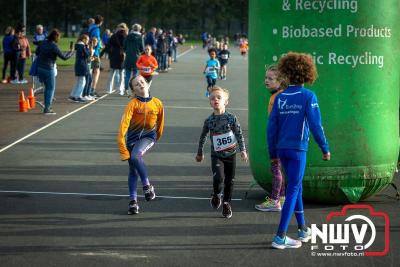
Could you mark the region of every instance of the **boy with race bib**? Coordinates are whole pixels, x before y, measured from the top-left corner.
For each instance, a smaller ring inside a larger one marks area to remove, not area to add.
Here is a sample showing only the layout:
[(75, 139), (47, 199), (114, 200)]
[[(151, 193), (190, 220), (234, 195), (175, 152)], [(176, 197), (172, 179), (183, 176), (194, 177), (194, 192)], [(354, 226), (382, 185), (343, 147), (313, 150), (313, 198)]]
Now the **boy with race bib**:
[[(210, 201), (212, 208), (217, 209), (223, 204), (222, 215), (226, 218), (232, 218), (231, 198), (233, 189), (236, 163), (236, 153), (239, 148), (242, 160), (247, 162), (248, 158), (240, 125), (235, 115), (225, 111), (229, 97), (229, 92), (225, 89), (218, 87), (212, 87), (210, 94), (210, 104), (214, 111), (205, 121), (201, 135), (197, 154), (195, 158), (197, 162), (201, 162), (204, 158), (203, 148), (208, 134), (210, 132), (211, 148), (211, 161), (213, 176), (213, 193)], [(223, 200), (221, 200), (222, 182), (224, 182)], [(222, 175), (222, 169), (224, 173), (224, 179)]]

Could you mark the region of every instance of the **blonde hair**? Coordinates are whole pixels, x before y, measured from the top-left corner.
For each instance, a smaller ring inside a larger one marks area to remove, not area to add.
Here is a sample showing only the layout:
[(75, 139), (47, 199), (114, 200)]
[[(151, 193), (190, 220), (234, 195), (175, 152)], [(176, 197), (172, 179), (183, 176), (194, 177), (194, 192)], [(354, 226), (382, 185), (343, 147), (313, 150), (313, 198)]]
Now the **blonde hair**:
[(210, 95), (215, 91), (219, 91), (223, 92), (226, 96), (228, 100), (229, 98), (229, 96), (230, 94), (228, 90), (218, 86), (213, 86), (215, 87), (212, 87), (210, 91)]
[(280, 89), (286, 89), (289, 85), (289, 81), (281, 74), (279, 70), (278, 65), (274, 64), (270, 65), (267, 65), (265, 66), (266, 72), (271, 71), (276, 73), (277, 75), (277, 80), (280, 84)]

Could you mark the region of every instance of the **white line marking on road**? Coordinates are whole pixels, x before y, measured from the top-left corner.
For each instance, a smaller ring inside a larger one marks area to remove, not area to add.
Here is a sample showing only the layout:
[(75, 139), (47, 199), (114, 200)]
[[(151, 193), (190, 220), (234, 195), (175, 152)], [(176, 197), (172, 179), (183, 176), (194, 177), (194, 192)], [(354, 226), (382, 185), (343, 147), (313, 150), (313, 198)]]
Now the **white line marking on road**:
[(177, 55), (177, 59), (178, 58), (192, 51), (196, 48), (196, 46), (191, 48), (190, 49), (185, 51), (182, 53)]
[(17, 144), (34, 135), (38, 133), (56, 123), (64, 119), (81, 110), (84, 109), (100, 100), (107, 96), (108, 95), (103, 95), (103, 96), (71, 112), (46, 125), (23, 137), (19, 139), (7, 146), (1, 149), (0, 148), (0, 153), (3, 152)]
[[(129, 197), (128, 195), (122, 194), (115, 194), (93, 193), (85, 193), (63, 192), (58, 192), (36, 191), (30, 191), (10, 190), (0, 190), (0, 193), (5, 193), (26, 194), (34, 194), (55, 195), (65, 195), (86, 196), (95, 196), (116, 197)], [(179, 199), (200, 200), (208, 200), (211, 198), (193, 197), (187, 197), (167, 196), (157, 195), (157, 198), (174, 199)], [(240, 201), (243, 199), (231, 199), (234, 201)], [(142, 195), (137, 195), (140, 197), (145, 197)]]
[[(1, 153), (7, 150), (17, 144), (47, 128), (56, 123), (62, 120), (79, 111), (87, 107), (108, 96), (108, 94), (106, 94), (101, 97), (69, 113), (50, 123), (46, 125), (23, 137), (8, 145), (7, 146), (0, 149), (0, 153)], [(176, 56), (180, 57), (194, 50), (197, 47), (193, 47), (188, 50)]]

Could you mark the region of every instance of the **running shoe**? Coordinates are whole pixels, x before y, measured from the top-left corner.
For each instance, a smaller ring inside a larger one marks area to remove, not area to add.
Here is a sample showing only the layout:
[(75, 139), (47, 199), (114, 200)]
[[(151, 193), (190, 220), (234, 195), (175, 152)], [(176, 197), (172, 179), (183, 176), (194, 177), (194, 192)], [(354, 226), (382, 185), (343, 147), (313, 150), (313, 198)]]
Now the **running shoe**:
[(45, 114), (43, 115), (56, 115), (56, 111), (55, 113), (50, 107), (49, 109), (45, 108), (43, 113)]
[(311, 228), (307, 227), (307, 228), (306, 232), (304, 229), (298, 229), (298, 240), (300, 240), (302, 242), (308, 242), (311, 238)]
[(29, 82), (25, 79), (23, 79), (18, 81), (20, 82), (18, 83), (22, 84), (26, 84)]
[(210, 200), (210, 204), (213, 209), (218, 209), (221, 205), (222, 203), (221, 198), (219, 194), (215, 195), (216, 194), (212, 194), (212, 196)]
[(139, 207), (136, 200), (132, 200), (129, 202), (128, 209), (128, 215), (137, 214), (139, 213)]
[(272, 247), (275, 248), (280, 249), (293, 248), (297, 248), (301, 247), (302, 243), (301, 241), (297, 240), (295, 240), (287, 236), (283, 237), (285, 238), (278, 237), (280, 236), (275, 236), (272, 242)]
[(154, 189), (155, 188), (151, 185), (146, 185), (148, 186), (144, 186), (143, 189), (145, 197), (145, 200), (148, 201), (153, 200), (156, 196)]
[(204, 97), (209, 97), (210, 95), (209, 91), (207, 90), (206, 90), (204, 95), (206, 96)]
[(13, 84), (19, 84), (19, 80), (15, 79), (16, 80), (11, 80), (10, 83)]
[(223, 217), (227, 218), (228, 219), (232, 217), (232, 210), (231, 206), (229, 202), (224, 202), (223, 204), (223, 208), (222, 213)]
[(266, 201), (258, 205), (255, 205), (255, 208), (260, 211), (273, 212), (277, 212), (281, 211), (282, 208), (281, 207), (280, 201), (274, 200), (268, 197), (266, 197)]
[(1, 83), (4, 84), (8, 83), (7, 79), (3, 79)]

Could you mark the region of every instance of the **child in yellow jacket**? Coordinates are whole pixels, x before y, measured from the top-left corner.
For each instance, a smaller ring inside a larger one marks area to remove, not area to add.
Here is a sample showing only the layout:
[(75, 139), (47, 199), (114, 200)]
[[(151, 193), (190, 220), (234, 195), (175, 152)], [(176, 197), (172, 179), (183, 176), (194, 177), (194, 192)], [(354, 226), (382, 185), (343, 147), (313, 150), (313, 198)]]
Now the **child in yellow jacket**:
[(129, 164), (129, 170), (128, 183), (130, 200), (129, 205), (128, 214), (135, 214), (139, 213), (139, 207), (137, 203), (137, 182), (138, 176), (140, 176), (146, 201), (150, 201), (156, 197), (153, 185), (150, 184), (146, 168), (143, 159), (144, 154), (160, 139), (163, 133), (164, 121), (164, 110), (162, 102), (157, 98), (149, 96), (149, 86), (145, 79), (140, 75), (130, 80), (129, 84), (136, 97), (129, 102), (122, 117), (117, 140), (122, 161), (128, 160)]

